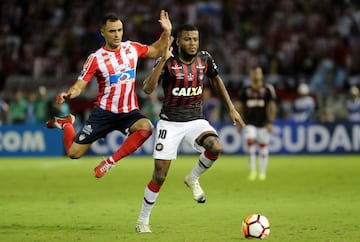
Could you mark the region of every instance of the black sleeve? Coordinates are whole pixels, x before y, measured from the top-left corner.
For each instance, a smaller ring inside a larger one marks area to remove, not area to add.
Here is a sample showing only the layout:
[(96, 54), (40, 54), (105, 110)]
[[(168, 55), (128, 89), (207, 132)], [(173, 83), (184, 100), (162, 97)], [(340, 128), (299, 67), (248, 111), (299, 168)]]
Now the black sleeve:
[(206, 51), (202, 51), (201, 53), (205, 56), (207, 65), (208, 67), (206, 74), (209, 78), (213, 78), (219, 74), (218, 68), (214, 60), (210, 54), (210, 53)]

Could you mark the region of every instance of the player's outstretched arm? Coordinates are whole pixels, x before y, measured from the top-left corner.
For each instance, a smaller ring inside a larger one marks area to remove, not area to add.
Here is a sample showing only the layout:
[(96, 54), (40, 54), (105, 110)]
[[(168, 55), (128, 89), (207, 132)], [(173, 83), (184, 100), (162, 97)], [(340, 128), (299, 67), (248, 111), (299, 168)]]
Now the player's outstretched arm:
[(62, 92), (57, 95), (56, 100), (59, 105), (68, 99), (72, 99), (78, 97), (85, 88), (87, 86), (87, 82), (86, 82), (82, 80), (77, 80), (68, 90), (67, 92)]
[(211, 83), (214, 89), (217, 93), (222, 99), (225, 103), (227, 108), (229, 111), (229, 113), (234, 125), (239, 124), (240, 124), (241, 127), (245, 127), (246, 125), (241, 116), (237, 111), (233, 103), (232, 102), (228, 93), (222, 79), (219, 75), (218, 75), (213, 78), (212, 77)]
[(148, 94), (152, 93), (155, 88), (157, 87), (159, 79), (163, 69), (166, 62), (172, 55), (172, 53), (173, 47), (171, 46), (174, 39), (171, 35), (163, 51), (162, 57), (158, 60), (150, 75), (143, 81), (143, 89), (146, 94)]

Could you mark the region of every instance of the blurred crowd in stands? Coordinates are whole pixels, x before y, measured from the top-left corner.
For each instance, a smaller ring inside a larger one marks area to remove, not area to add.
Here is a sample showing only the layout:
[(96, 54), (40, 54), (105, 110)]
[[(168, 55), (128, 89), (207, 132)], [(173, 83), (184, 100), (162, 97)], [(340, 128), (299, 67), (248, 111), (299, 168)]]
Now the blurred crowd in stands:
[[(103, 44), (98, 24), (103, 13), (110, 11), (116, 12), (122, 17), (124, 24), (124, 40), (128, 39), (150, 44), (157, 38), (161, 30), (157, 22), (160, 9), (166, 9), (170, 14), (174, 29), (180, 24), (187, 22), (197, 25), (200, 31), (201, 49), (210, 51), (218, 65), (231, 96), (235, 103), (242, 87), (250, 82), (248, 74), (251, 66), (260, 65), (266, 74), (265, 81), (274, 85), (278, 98), (278, 119), (301, 121), (310, 119), (325, 122), (344, 120), (351, 116), (351, 121), (360, 122), (360, 102), (359, 92), (360, 82), (360, 10), (358, 1), (344, 0), (246, 0), (201, 1), (151, 0), (144, 1), (108, 0), (104, 1), (86, 0), (2, 0), (0, 4), (0, 123), (43, 123), (49, 116), (72, 112), (81, 117), (86, 116), (94, 101), (97, 86), (96, 82), (89, 86), (87, 92), (79, 98), (61, 107), (54, 102), (54, 94), (68, 87), (78, 75), (87, 55)], [(141, 89), (141, 84), (144, 77), (151, 69), (155, 60), (140, 60), (137, 76), (138, 97), (142, 110), (155, 121), (161, 105), (161, 94), (146, 96)], [(211, 122), (227, 121), (218, 98), (212, 95), (211, 90), (206, 90), (205, 111)], [(298, 110), (307, 114), (297, 115)]]

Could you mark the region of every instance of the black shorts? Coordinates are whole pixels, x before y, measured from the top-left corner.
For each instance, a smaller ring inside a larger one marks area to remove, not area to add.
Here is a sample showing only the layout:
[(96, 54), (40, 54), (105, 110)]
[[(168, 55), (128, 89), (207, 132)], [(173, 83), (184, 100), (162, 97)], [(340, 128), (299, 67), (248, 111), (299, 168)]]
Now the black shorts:
[(137, 121), (143, 118), (147, 118), (138, 110), (134, 110), (129, 113), (122, 113), (116, 114), (109, 111), (104, 110), (96, 106), (91, 112), (89, 117), (82, 128), (77, 134), (74, 141), (79, 144), (90, 144), (99, 139), (105, 138), (107, 134), (115, 130), (119, 131), (125, 135), (130, 135), (129, 128)]

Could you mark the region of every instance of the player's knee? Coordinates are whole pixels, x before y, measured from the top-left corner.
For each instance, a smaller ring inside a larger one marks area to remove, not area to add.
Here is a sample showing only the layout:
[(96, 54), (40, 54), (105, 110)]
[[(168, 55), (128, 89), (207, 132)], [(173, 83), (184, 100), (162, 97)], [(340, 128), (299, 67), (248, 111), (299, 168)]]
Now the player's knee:
[(84, 153), (85, 152), (79, 149), (73, 148), (73, 146), (72, 146), (67, 153), (67, 156), (71, 159), (77, 159), (81, 158)]
[(69, 151), (68, 156), (70, 159), (77, 159), (81, 158), (81, 155), (74, 153), (70, 153)]
[(150, 121), (145, 123), (144, 124), (144, 125), (142, 129), (144, 129), (152, 133), (154, 129), (154, 128)]
[(246, 141), (248, 146), (253, 146), (255, 144), (255, 140), (253, 139), (247, 139)]
[(133, 126), (135, 130), (145, 130), (151, 133), (152, 133), (154, 128), (151, 122), (149, 121), (151, 120), (145, 119), (141, 119), (140, 121), (136, 122), (134, 126)]
[(222, 145), (220, 141), (216, 143), (213, 148), (213, 152), (217, 154), (220, 154), (222, 151)]
[(222, 145), (220, 140), (217, 134), (215, 133), (206, 133), (208, 134), (204, 134), (198, 141), (197, 139), (198, 144), (202, 146), (209, 152), (214, 155), (219, 154), (221, 153), (222, 149)]
[(210, 151), (213, 155), (217, 155), (221, 153), (222, 151), (222, 146), (220, 141), (219, 141), (215, 143)]
[(205, 149), (213, 155), (219, 155), (222, 151), (222, 145), (220, 139), (217, 137), (209, 137), (207, 141), (204, 144)]

